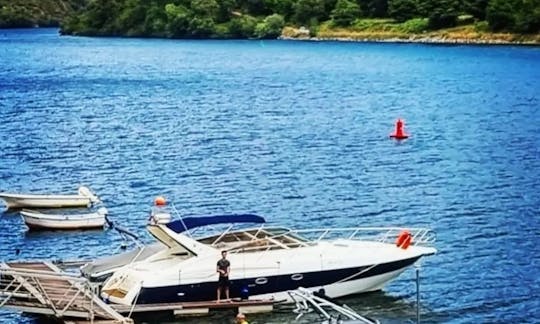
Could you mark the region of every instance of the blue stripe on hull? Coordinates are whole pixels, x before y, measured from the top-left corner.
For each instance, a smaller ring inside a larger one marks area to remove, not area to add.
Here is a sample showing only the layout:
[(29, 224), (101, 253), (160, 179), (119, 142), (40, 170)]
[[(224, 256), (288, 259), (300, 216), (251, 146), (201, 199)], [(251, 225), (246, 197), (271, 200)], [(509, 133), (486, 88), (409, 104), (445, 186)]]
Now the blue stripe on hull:
[[(230, 298), (241, 297), (241, 291), (244, 287), (248, 287), (249, 295), (259, 295), (297, 289), (299, 287), (314, 287), (328, 285), (344, 279), (347, 281), (356, 280), (392, 272), (408, 266), (414, 263), (419, 257), (393, 262), (378, 265), (358, 275), (358, 273), (371, 267), (358, 267), (335, 270), (329, 270), (316, 272), (302, 273), (302, 278), (299, 280), (292, 280), (299, 278), (293, 274), (281, 275), (266, 277), (267, 281), (265, 284), (255, 284), (256, 278), (236, 279), (230, 281)], [(216, 300), (217, 276), (215, 281), (192, 284), (169, 286), (146, 288), (142, 288), (137, 301), (138, 304), (183, 302)]]

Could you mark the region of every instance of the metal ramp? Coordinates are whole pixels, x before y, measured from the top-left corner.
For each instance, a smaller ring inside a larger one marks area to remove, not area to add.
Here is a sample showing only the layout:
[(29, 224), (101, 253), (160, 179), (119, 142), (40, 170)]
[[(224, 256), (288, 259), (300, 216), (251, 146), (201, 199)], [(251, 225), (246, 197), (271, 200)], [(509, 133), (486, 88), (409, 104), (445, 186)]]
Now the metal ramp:
[(124, 317), (100, 299), (96, 287), (86, 279), (76, 275), (64, 273), (56, 266), (48, 262), (37, 262), (27, 263), (11, 262), (9, 263), (0, 263), (0, 308), (2, 307), (22, 312), (52, 316), (63, 319), (95, 320), (99, 319), (106, 320), (110, 323), (134, 323), (131, 319)]

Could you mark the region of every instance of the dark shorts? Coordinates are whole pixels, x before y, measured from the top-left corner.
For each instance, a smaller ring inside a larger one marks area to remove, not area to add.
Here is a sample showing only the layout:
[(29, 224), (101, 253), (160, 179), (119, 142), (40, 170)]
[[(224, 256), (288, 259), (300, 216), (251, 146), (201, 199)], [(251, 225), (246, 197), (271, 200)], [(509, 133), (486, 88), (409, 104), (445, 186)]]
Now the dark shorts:
[(230, 286), (230, 282), (228, 277), (224, 277), (220, 276), (219, 278), (218, 285), (220, 287), (224, 287), (222, 288), (228, 287)]

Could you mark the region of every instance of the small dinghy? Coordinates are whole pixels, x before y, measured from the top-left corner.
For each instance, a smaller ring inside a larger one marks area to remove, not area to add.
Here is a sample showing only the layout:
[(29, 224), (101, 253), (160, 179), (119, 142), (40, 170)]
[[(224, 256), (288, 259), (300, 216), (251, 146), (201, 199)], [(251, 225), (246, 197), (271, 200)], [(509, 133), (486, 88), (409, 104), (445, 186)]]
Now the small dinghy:
[(99, 198), (92, 193), (87, 187), (82, 186), (78, 190), (78, 194), (74, 195), (51, 195), (29, 194), (22, 194), (0, 193), (0, 199), (4, 200), (8, 209), (13, 208), (50, 208), (73, 207), (88, 207), (95, 203), (99, 202)]
[(45, 214), (37, 211), (27, 210), (21, 211), (21, 215), (26, 225), (31, 229), (47, 229), (70, 230), (97, 228), (102, 228), (105, 224), (108, 212), (105, 207), (101, 207), (97, 212), (82, 214)]

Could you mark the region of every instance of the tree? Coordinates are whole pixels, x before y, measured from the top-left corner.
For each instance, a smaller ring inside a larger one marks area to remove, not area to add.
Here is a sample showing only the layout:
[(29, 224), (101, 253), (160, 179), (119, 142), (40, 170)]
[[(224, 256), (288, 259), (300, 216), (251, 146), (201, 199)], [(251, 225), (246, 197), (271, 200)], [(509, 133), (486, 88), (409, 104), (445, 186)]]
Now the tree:
[(30, 27), (38, 26), (43, 27), (58, 27), (61, 21), (65, 22), (75, 15), (75, 13), (82, 5), (86, 6), (88, 1), (82, 0), (4, 0), (0, 0), (0, 28), (7, 28)]
[(437, 8), (429, 15), (428, 22), (428, 29), (438, 29), (452, 27), (456, 26), (457, 20), (458, 15), (456, 11), (447, 9)]
[(217, 2), (219, 7), (218, 11), (217, 18), (216, 22), (220, 22), (218, 23), (229, 21), (231, 13), (235, 8), (236, 3), (235, 0), (221, 0)]
[(388, 12), (390, 17), (394, 19), (398, 22), (404, 22), (410, 19), (421, 16), (419, 14), (418, 4), (416, 0), (389, 0), (389, 7)]
[(325, 14), (325, 4), (323, 0), (298, 0), (293, 6), (295, 12), (294, 17), (297, 23), (304, 24), (310, 23), (314, 21), (319, 21)]
[(281, 15), (288, 20), (289, 19), (294, 16), (295, 13), (293, 4), (297, 1), (295, 0), (265, 0), (265, 4), (266, 6), (271, 12), (280, 14)]
[(259, 16), (264, 15), (271, 14), (271, 11), (267, 8), (266, 1), (264, 0), (244, 0), (242, 1), (244, 9), (251, 14), (255, 16)]
[(321, 18), (326, 19), (330, 18), (331, 11), (336, 7), (337, 0), (323, 0), (324, 6), (324, 16)]
[(0, 6), (0, 28), (11, 27), (33, 27), (35, 23), (30, 18), (30, 13), (27, 9), (23, 7), (13, 6)]
[(194, 15), (201, 17), (205, 17), (213, 19), (216, 19), (220, 10), (220, 7), (216, 1), (217, 0), (191, 0), (191, 9)]
[(520, 33), (535, 33), (540, 32), (540, 0), (530, 0), (526, 1), (522, 1), (520, 5), (516, 9), (515, 7), (516, 12), (514, 16), (515, 18), (515, 22), (514, 31)]
[(165, 32), (167, 27), (167, 16), (163, 7), (159, 7), (154, 3), (147, 12), (145, 21), (144, 22), (144, 31), (145, 35), (152, 36), (161, 36), (161, 37), (165, 36)]
[(463, 6), (463, 10), (467, 13), (471, 14), (474, 17), (480, 20), (484, 20), (486, 17), (486, 11), (489, 0), (465, 0)]
[(115, 1), (101, 0), (95, 0), (90, 2), (81, 16), (80, 20), (83, 27), (83, 34), (92, 35), (116, 35), (121, 33), (121, 31), (115, 23), (121, 9), (123, 6)]
[(365, 12), (371, 17), (386, 17), (388, 14), (388, 0), (368, 0), (366, 3), (366, 7), (364, 11)]
[(491, 0), (487, 8), (486, 19), (490, 27), (494, 31), (509, 30), (513, 28), (515, 23), (515, 19), (513, 15), (514, 5), (513, 1), (505, 0)]
[(120, 29), (125, 32), (131, 32), (135, 35), (144, 33), (142, 29), (146, 18), (146, 13), (148, 9), (145, 4), (143, 4), (138, 0), (127, 0), (124, 4), (117, 19), (117, 22)]
[(337, 26), (345, 27), (351, 25), (351, 23), (361, 15), (360, 7), (356, 3), (349, 0), (338, 0), (335, 7), (332, 11), (332, 23)]
[(258, 38), (270, 39), (274, 39), (281, 35), (282, 30), (285, 24), (284, 17), (278, 14), (272, 14), (274, 15), (267, 16), (264, 21), (256, 25), (255, 33)]
[(185, 37), (188, 33), (190, 28), (189, 26), (191, 13), (185, 6), (170, 4), (165, 5), (165, 12), (167, 17), (168, 23), (166, 28), (168, 33), (171, 37), (178, 38)]
[(198, 38), (205, 38), (211, 36), (213, 33), (215, 24), (213, 19), (209, 17), (205, 17), (193, 16), (189, 23), (189, 32), (191, 37)]
[(448, 12), (453, 11), (459, 12), (460, 4), (461, 0), (416, 0), (417, 6), (419, 12), (422, 17), (429, 17), (435, 10), (439, 9), (444, 12)]
[[(0, 0), (0, 26), (33, 26), (37, 23), (42, 24), (56, 24), (62, 12), (80, 10), (64, 20), (60, 32), (83, 35), (140, 35), (160, 37), (190, 38), (194, 37), (201, 38), (211, 37), (272, 38), (279, 36), (284, 25), (307, 26), (312, 36), (317, 34), (321, 22), (330, 20), (331, 25), (346, 27), (352, 25), (358, 17), (391, 17), (398, 23), (407, 23), (400, 26), (400, 30), (421, 31), (455, 26), (458, 22), (458, 14), (464, 16), (459, 19), (460, 24), (468, 24), (485, 18), (484, 27), (494, 31), (504, 30), (519, 33), (540, 33), (540, 0), (55, 0)], [(41, 10), (41, 5), (46, 3), (46, 7), (57, 8), (52, 11)], [(25, 5), (28, 1), (35, 5)]]
[(437, 29), (456, 26), (459, 9), (459, 4), (458, 0), (418, 0), (418, 6), (419, 10), (422, 15), (429, 18), (428, 23), (428, 27), (431, 29)]
[(249, 15), (243, 15), (238, 18), (233, 18), (230, 22), (229, 29), (229, 33), (230, 31), (232, 37), (248, 38), (255, 37), (255, 31), (257, 23), (257, 19)]

